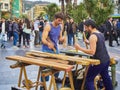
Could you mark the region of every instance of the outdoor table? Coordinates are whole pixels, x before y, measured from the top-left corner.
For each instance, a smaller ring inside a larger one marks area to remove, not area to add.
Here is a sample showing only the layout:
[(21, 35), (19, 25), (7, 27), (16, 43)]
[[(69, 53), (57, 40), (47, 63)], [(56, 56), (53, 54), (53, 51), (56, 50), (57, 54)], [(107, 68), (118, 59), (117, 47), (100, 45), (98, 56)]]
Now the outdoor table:
[[(72, 62), (77, 65), (79, 64), (80, 65), (84, 65), (86, 67), (85, 71), (84, 78), (81, 89), (82, 90), (84, 89), (84, 86), (85, 80), (89, 66), (90, 65), (96, 65), (100, 64), (100, 61), (96, 59), (91, 59), (87, 58), (77, 57), (69, 56), (61, 54), (54, 54), (48, 53), (37, 51), (30, 51), (26, 53), (26, 56), (42, 57), (44, 57), (48, 58), (46, 57), (59, 59), (63, 61), (67, 61)], [(65, 83), (65, 77), (66, 73), (65, 73), (62, 86), (63, 87)]]
[[(67, 74), (68, 72), (68, 74), (70, 81), (71, 89), (74, 90), (73, 82), (72, 77), (72, 71), (73, 65), (69, 65), (55, 62), (52, 61), (52, 59), (48, 61), (48, 59), (46, 62), (46, 58), (41, 58), (37, 59), (33, 58), (29, 57), (31, 58), (23, 56), (19, 56), (15, 55), (17, 56), (7, 56), (6, 59), (11, 60), (22, 62), (28, 64), (40, 66), (49, 67), (56, 70), (61, 71), (65, 71)], [(20, 75), (18, 85), (19, 88), (20, 86), (20, 85), (22, 77), (22, 73), (23, 71), (26, 83), (26, 89), (29, 90), (31, 90), (29, 89), (33, 87), (29, 86), (29, 81), (27, 76), (25, 67), (27, 66), (22, 65), (24, 66), (20, 67)], [(52, 84), (53, 82), (54, 90), (58, 90), (57, 89), (54, 76), (54, 72), (49, 74), (50, 76), (51, 74), (51, 82)], [(45, 78), (43, 76), (43, 85), (45, 88), (45, 90), (47, 90)], [(41, 75), (39, 73), (42, 71), (39, 69), (38, 74)], [(51, 89), (51, 83), (50, 85), (49, 90)], [(37, 83), (38, 85), (38, 80)], [(37, 84), (36, 86), (38, 86)], [(37, 90), (37, 88), (35, 89)]]

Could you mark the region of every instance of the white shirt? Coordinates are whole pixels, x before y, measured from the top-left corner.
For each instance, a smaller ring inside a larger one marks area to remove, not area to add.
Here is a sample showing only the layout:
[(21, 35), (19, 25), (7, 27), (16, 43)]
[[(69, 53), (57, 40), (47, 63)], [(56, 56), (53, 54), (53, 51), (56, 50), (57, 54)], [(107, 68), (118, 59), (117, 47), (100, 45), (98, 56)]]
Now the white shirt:
[(2, 25), (2, 33), (5, 33), (5, 22), (3, 22)]
[(36, 20), (34, 23), (34, 30), (39, 31), (39, 20)]

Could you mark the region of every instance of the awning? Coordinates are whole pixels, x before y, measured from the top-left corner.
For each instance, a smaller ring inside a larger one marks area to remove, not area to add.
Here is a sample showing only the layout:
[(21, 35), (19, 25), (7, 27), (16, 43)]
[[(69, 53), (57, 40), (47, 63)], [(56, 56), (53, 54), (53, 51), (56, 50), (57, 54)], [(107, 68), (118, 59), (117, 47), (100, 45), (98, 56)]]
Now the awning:
[(120, 18), (120, 14), (114, 14), (110, 15), (110, 17), (115, 18)]

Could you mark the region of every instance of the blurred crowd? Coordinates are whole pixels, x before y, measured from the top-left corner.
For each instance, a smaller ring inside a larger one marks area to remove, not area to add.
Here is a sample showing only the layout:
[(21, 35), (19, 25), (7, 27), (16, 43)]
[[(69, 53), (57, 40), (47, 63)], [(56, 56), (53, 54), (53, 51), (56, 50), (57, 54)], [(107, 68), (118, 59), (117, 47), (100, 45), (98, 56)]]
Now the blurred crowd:
[[(109, 45), (110, 47), (114, 47), (113, 43), (114, 39), (119, 47), (120, 43), (119, 45), (120, 35), (120, 20), (118, 19), (113, 19), (110, 17), (109, 16), (108, 20), (107, 20), (102, 24), (97, 27), (97, 28), (100, 32), (104, 34), (105, 38), (105, 40), (108, 40), (109, 41)], [(75, 34), (78, 34), (80, 32), (81, 33), (85, 32), (87, 40), (89, 38), (90, 34), (85, 31), (84, 24), (85, 20), (84, 20), (77, 25), (74, 21), (73, 19), (67, 19), (65, 25), (65, 30), (67, 31), (68, 39), (68, 45), (73, 45), (75, 41)]]
[[(20, 47), (25, 48), (29, 48), (30, 46), (30, 37), (31, 35), (34, 36), (34, 46), (36, 47), (43, 43), (41, 39), (43, 30), (44, 30), (44, 26), (48, 23), (50, 23), (46, 20), (44, 20), (41, 16), (40, 18), (36, 18), (36, 20), (32, 21), (26, 18), (24, 19), (18, 19), (16, 18), (12, 20), (5, 20), (4, 18), (0, 19), (0, 41), (1, 48), (5, 48), (5, 42), (8, 41), (13, 41), (13, 47), (16, 48)], [(120, 43), (119, 44), (120, 36), (120, 20), (118, 19), (112, 19), (110, 16), (107, 21), (106, 19), (106, 22), (98, 26), (97, 29), (104, 34), (105, 37), (106, 38), (104, 39), (109, 41), (109, 46), (111, 47), (115, 46), (113, 44), (114, 39), (119, 47)], [(81, 33), (81, 35), (84, 31), (86, 34), (86, 38), (88, 39), (90, 34), (85, 32), (84, 28), (84, 24), (85, 20), (84, 20), (78, 24), (75, 23), (73, 18), (67, 18), (64, 24), (62, 24), (63, 28), (63, 32), (66, 31), (67, 33), (67, 45), (72, 46), (70, 45), (74, 45), (75, 42), (75, 38), (78, 33)]]
[(12, 20), (5, 20), (3, 17), (0, 21), (0, 33), (1, 49), (4, 46), (5, 49), (5, 42), (8, 41), (13, 41), (13, 47), (16, 48), (21, 47), (25, 48), (29, 48), (30, 46), (30, 37), (32, 34), (35, 38), (34, 39), (34, 45), (37, 46), (41, 44), (41, 37), (44, 26), (46, 24), (47, 20), (45, 20), (42, 18), (38, 18), (34, 21), (30, 21), (30, 20), (26, 18), (24, 19), (18, 19), (16, 18)]

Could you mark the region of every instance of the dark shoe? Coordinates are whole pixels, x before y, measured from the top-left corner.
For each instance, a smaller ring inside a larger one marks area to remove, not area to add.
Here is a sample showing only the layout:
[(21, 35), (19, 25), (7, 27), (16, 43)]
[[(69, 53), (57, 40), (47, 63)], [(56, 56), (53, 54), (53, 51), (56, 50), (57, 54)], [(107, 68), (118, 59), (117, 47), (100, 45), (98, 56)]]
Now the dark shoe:
[(59, 78), (55, 78), (56, 83), (62, 83), (62, 80)]
[(4, 45), (3, 43), (1, 46), (1, 49)]
[(119, 42), (117, 45), (118, 46), (120, 46)]
[(109, 45), (111, 47), (115, 47), (113, 45)]
[(21, 47), (21, 45), (16, 46), (19, 47)]
[(44, 90), (46, 89), (42, 86), (40, 86), (40, 90)]

